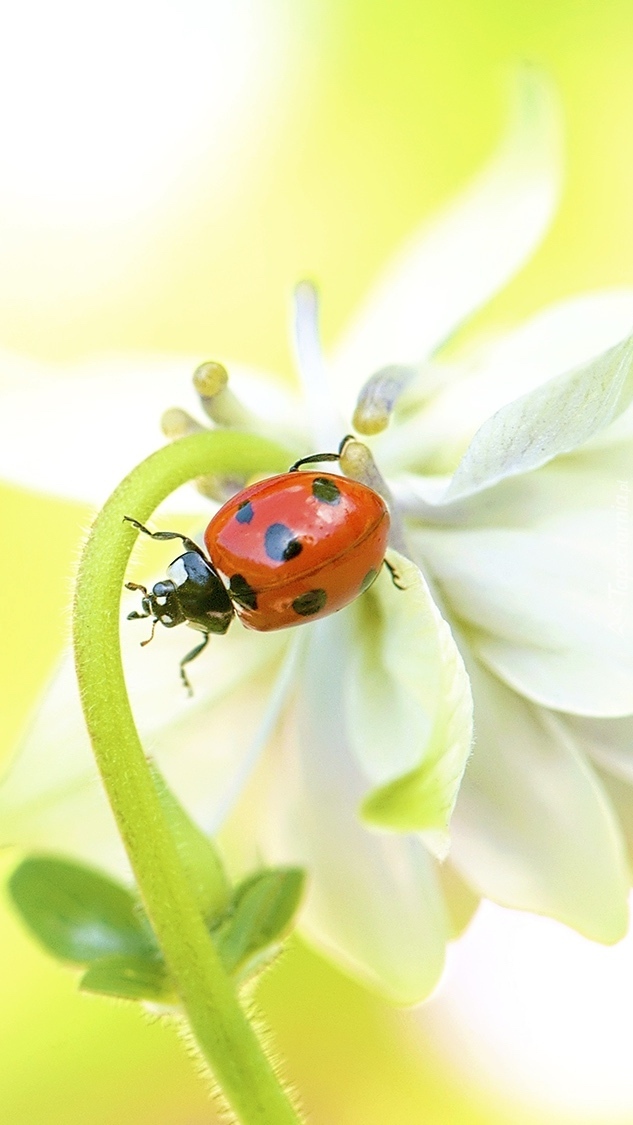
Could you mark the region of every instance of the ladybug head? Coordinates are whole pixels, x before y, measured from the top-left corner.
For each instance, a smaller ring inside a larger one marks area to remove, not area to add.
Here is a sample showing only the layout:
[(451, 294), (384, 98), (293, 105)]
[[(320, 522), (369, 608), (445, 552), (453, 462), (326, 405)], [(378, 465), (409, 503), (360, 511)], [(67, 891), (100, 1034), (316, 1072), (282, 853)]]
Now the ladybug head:
[(197, 550), (188, 550), (173, 561), (167, 569), (166, 578), (154, 584), (150, 592), (144, 587), (131, 582), (126, 584), (127, 589), (138, 590), (142, 593), (141, 612), (133, 611), (128, 615), (128, 619), (152, 618), (153, 625), (160, 623), (168, 629), (186, 623), (205, 633), (223, 634), (227, 631), (233, 616), (233, 607), (229, 595), (218, 574), (202, 553)]

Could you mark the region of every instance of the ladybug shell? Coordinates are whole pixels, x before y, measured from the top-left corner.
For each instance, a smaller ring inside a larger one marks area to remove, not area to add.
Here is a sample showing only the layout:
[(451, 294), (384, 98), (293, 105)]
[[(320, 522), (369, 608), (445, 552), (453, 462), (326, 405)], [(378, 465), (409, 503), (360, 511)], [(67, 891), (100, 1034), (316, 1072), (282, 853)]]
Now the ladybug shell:
[(354, 480), (330, 474), (295, 471), (263, 480), (237, 494), (218, 511), (205, 530), (205, 542), (212, 564), (228, 584), (236, 612), (245, 626), (260, 631), (271, 631), (324, 617), (344, 607), (372, 584), (384, 560), (390, 521), (384, 500), (370, 488)]

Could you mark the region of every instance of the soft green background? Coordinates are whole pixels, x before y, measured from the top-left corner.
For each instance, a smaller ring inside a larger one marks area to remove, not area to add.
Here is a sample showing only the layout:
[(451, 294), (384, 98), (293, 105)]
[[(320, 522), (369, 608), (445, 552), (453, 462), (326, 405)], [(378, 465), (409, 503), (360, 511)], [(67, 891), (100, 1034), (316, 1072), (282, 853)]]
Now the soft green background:
[[(287, 330), (288, 296), (294, 281), (307, 274), (318, 280), (323, 295), (325, 340), (332, 340), (390, 250), (470, 174), (491, 149), (505, 115), (508, 78), (515, 63), (526, 58), (548, 69), (560, 89), (567, 121), (568, 177), (563, 205), (549, 238), (531, 263), (483, 315), (486, 323), (503, 324), (570, 292), (633, 281), (633, 76), (633, 7), (629, 0), (425, 0), (421, 2), (362, 0), (259, 0), (263, 18), (284, 37), (277, 99), (220, 167), (204, 144), (142, 214), (123, 210), (104, 222), (88, 208), (80, 220), (29, 202), (0, 197), (0, 238), (8, 249), (0, 279), (0, 345), (41, 359), (67, 361), (103, 349), (179, 352), (236, 358), (291, 375)], [(0, 938), (0, 1118), (12, 1125), (116, 1125), (196, 1125), (214, 1120), (205, 1089), (174, 1033), (125, 1006), (77, 996), (72, 978), (31, 945), (3, 905)], [(285, 1059), (287, 1075), (302, 1091), (314, 1125), (448, 1124), (523, 1121), (522, 1107), (502, 1102), (494, 1090), (472, 1089), (409, 1033), (412, 1016), (391, 1012), (306, 951), (295, 947), (266, 981), (259, 998)], [(7, 488), (0, 491), (2, 550), (2, 754), (7, 758), (67, 635), (71, 579), (89, 511)], [(67, 35), (76, 38), (77, 58), (99, 47), (102, 16), (97, 11), (78, 28), (67, 11)], [(24, 81), (38, 85), (27, 44), (22, 41)], [(34, 5), (33, 36), (38, 36), (38, 4)], [(147, 404), (158, 416), (167, 403)]]

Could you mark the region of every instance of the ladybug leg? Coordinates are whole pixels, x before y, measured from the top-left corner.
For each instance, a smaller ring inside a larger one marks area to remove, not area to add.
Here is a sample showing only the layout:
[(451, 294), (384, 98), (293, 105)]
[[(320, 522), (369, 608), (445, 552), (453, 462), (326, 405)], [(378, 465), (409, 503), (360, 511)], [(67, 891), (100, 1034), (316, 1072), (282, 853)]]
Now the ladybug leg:
[[(152, 617), (152, 613), (148, 610), (145, 612), (132, 611), (127, 616), (127, 620), (136, 620), (145, 619)], [(157, 622), (157, 618), (153, 616), (152, 623), (152, 627), (150, 635), (148, 638), (140, 642), (141, 647), (144, 647), (152, 641), (154, 637), (155, 629)], [(145, 602), (145, 598), (144, 601), (143, 608), (146, 609)], [(141, 586), (140, 589), (144, 589)]]
[(187, 537), (179, 533), (168, 532), (164, 531), (152, 532), (138, 521), (131, 517), (125, 516), (124, 521), (130, 522), (136, 529), (156, 540), (165, 540), (180, 539), (187, 551), (193, 551), (204, 557), (204, 553), (196, 543)]
[(385, 557), (384, 564), (390, 573), (393, 584), (397, 589), (401, 590), (405, 590), (407, 588), (401, 584), (400, 578), (397, 571), (389, 561)]
[(305, 457), (300, 459), (291, 465), (288, 471), (291, 472), (295, 472), (299, 470), (301, 466), (308, 464), (317, 463), (325, 461), (339, 461), (340, 457), (339, 453), (322, 453)]
[[(150, 636), (143, 641), (140, 642), (141, 647), (144, 647), (152, 641), (154, 637), (157, 620), (155, 617), (152, 621), (152, 626)], [(142, 616), (141, 614), (137, 616)]]
[(302, 465), (322, 462), (323, 461), (339, 461), (344, 447), (348, 441), (354, 440), (353, 435), (347, 434), (341, 441), (339, 445), (339, 449), (337, 453), (323, 453), (311, 455), (300, 459), (291, 465), (288, 471), (293, 472), (298, 471)]
[(180, 662), (180, 675), (189, 696), (193, 696), (193, 690), (189, 680), (185, 671), (185, 666), (196, 658), (206, 647), (208, 644), (210, 633), (203, 633), (203, 640), (188, 653)]

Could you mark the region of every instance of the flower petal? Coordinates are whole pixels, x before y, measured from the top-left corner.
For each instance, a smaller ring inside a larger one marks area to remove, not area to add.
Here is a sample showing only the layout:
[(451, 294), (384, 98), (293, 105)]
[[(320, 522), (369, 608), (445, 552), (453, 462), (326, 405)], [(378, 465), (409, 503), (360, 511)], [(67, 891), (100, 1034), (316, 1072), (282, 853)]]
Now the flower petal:
[(370, 831), (359, 823), (355, 812), (367, 786), (351, 752), (344, 686), (346, 660), (350, 656), (337, 624), (346, 613), (307, 626), (311, 631), (294, 705), (286, 715), (282, 733), (282, 750), (268, 805), (268, 845), (277, 861), (298, 863), (306, 867), (310, 875), (308, 897), (299, 922), (307, 937), (356, 977), (400, 1003), (409, 1004), (425, 998), (437, 983), (443, 963), (448, 921), (432, 859), (418, 838)]
[(486, 302), (521, 266), (537, 246), (548, 227), (558, 197), (560, 153), (558, 114), (552, 91), (538, 72), (526, 68), (519, 76), (517, 98), (509, 131), (492, 161), (457, 199), (450, 203), (434, 222), (422, 230), (402, 251), (372, 291), (332, 356), (333, 386), (346, 396), (346, 410), (350, 417), (359, 385), (373, 372), (388, 364), (419, 362), (448, 337), (476, 309)]
[(346, 682), (350, 740), (360, 764), (376, 787), (362, 802), (362, 817), (368, 824), (387, 829), (420, 833), (428, 847), (442, 859), (449, 848), (448, 826), (472, 741), (472, 702), (468, 678), (449, 628), (439, 613), (418, 567), (395, 552), (389, 554), (403, 589), (397, 589), (385, 568), (369, 592), (354, 605), (355, 631), (349, 647)]
[[(531, 486), (512, 489), (509, 481), (504, 484), (501, 511), (511, 509), (513, 490), (517, 494), (513, 520), (523, 527), (452, 530), (429, 529), (414, 533), (414, 539), (455, 615), (469, 626), (469, 635), (478, 657), (509, 685), (532, 700), (555, 709), (588, 715), (616, 716), (633, 712), (633, 608), (626, 596), (627, 556), (633, 544), (619, 533), (616, 482), (598, 477), (592, 481), (594, 503), (583, 510), (582, 500), (589, 497), (575, 482), (572, 465), (551, 467), (529, 478)], [(570, 511), (555, 509), (567, 486)], [(490, 511), (495, 514), (494, 493), (487, 493)], [(532, 505), (532, 523), (526, 515)]]
[(618, 418), (633, 401), (633, 335), (585, 366), (553, 379), (502, 408), (480, 427), (459, 464), (445, 495), (446, 500), (461, 498), (488, 487), (507, 477), (538, 468), (557, 456), (574, 450)]
[[(0, 357), (2, 400), (0, 415), (0, 478), (42, 492), (64, 496), (96, 505), (102, 503), (131, 468), (165, 441), (159, 424), (166, 408), (179, 404), (195, 416), (202, 414), (190, 379), (199, 359), (183, 357), (111, 355), (89, 360), (71, 370), (27, 363), (18, 357), (4, 355)], [(297, 433), (298, 448), (304, 449), (306, 439), (298, 402), (279, 383), (244, 368), (231, 367), (231, 384), (262, 417), (285, 433)], [(199, 494), (188, 484), (165, 502), (165, 510), (198, 513), (202, 506)]]
[(316, 288), (311, 282), (303, 281), (296, 286), (294, 297), (294, 337), (296, 365), (303, 393), (314, 450), (336, 450), (346, 429), (337, 409), (328, 384), (321, 342), (319, 320), (319, 298)]
[(622, 774), (615, 771), (610, 768), (601, 768), (594, 757), (594, 765), (595, 771), (617, 817), (621, 832), (627, 847), (629, 870), (633, 874), (633, 786), (629, 780), (624, 779)]
[(591, 361), (624, 339), (633, 326), (633, 289), (621, 289), (581, 295), (556, 303), (499, 337), (468, 348), (449, 364), (439, 358), (426, 366), (402, 398), (402, 417), (375, 440), (374, 451), (387, 475), (406, 470), (437, 474), (452, 474), (477, 430), (498, 410), (553, 378)]
[(447, 478), (404, 473), (389, 484), (403, 516), (417, 519), (420, 525), (466, 529), (501, 528), (549, 528), (555, 532), (559, 516), (581, 515), (594, 509), (615, 513), (629, 504), (627, 495), (633, 488), (633, 409), (629, 408), (617, 421), (574, 453), (560, 456), (538, 470), (505, 478), (489, 488), (455, 500), (444, 501)]
[(613, 811), (574, 738), (560, 718), (532, 705), (509, 690), (474, 661), (466, 659), (474, 693), (476, 741), (454, 814), (452, 862), (477, 891), (503, 905), (552, 916), (594, 940), (611, 943), (623, 937), (627, 927), (627, 896), (629, 880), (621, 835)]
[[(178, 676), (178, 662), (187, 648), (187, 637), (180, 631), (162, 633), (148, 649), (141, 649), (126, 624), (123, 640), (126, 670), (133, 709), (144, 745), (157, 762), (171, 788), (192, 815), (208, 831), (214, 831), (235, 797), (235, 789), (251, 756), (252, 743), (267, 707), (272, 684), (285, 646), (283, 636), (256, 636), (237, 628), (217, 645), (211, 644), (191, 677), (196, 691), (192, 702), (186, 697)], [(113, 871), (127, 870), (127, 863), (95, 766), (81, 711), (73, 664), (69, 656), (63, 663), (46, 694), (9, 773), (0, 788), (1, 843), (56, 850), (81, 856)]]
[(633, 786), (633, 715), (608, 720), (571, 716), (565, 718), (575, 737), (583, 746), (592, 759), (598, 766)]

